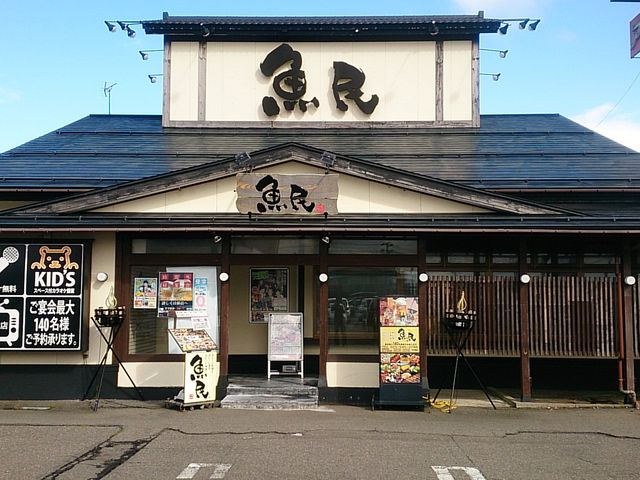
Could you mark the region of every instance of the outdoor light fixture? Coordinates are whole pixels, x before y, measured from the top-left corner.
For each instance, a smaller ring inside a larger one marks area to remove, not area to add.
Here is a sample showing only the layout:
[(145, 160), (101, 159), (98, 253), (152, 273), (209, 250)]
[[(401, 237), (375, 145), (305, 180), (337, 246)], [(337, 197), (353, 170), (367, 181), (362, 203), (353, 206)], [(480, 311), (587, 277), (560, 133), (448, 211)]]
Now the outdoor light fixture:
[(335, 154), (326, 151), (322, 153), (321, 157), (321, 161), (326, 165), (329, 167), (333, 166), (335, 164), (336, 158)]
[(162, 74), (149, 74), (148, 77), (151, 83), (157, 83), (157, 77), (164, 75)]
[(225, 282), (229, 280), (229, 274), (225, 272), (221, 272), (219, 275), (219, 279), (221, 282)]
[(251, 158), (248, 152), (242, 152), (235, 155), (234, 158), (235, 163), (239, 166), (251, 160)]
[(160, 49), (155, 49), (153, 50), (140, 50), (139, 52), (140, 56), (141, 54), (142, 60), (148, 60), (149, 58), (149, 53), (152, 52), (161, 52), (164, 50)]
[(215, 244), (220, 243), (218, 242), (222, 241), (222, 237), (219, 235), (214, 235), (213, 240)]
[(499, 57), (501, 58), (505, 58), (507, 56), (508, 50), (489, 49), (487, 48), (481, 48), (478, 50), (484, 51), (488, 51), (495, 52), (499, 53)]
[(510, 19), (501, 19), (502, 25), (498, 28), (499, 33), (505, 35), (507, 31), (510, 24), (507, 22), (518, 22), (519, 29), (523, 30), (528, 26), (529, 31), (535, 31), (537, 27), (541, 20), (540, 19), (518, 18), (512, 18)]
[(320, 273), (318, 277), (319, 281), (322, 283), (324, 283), (328, 281), (328, 275), (325, 273)]
[(525, 273), (520, 276), (520, 282), (524, 284), (528, 284), (531, 280), (531, 277), (527, 274)]
[(330, 242), (331, 241), (329, 236), (328, 235), (324, 235), (326, 236), (321, 237), (321, 241), (326, 244), (329, 244)]
[(105, 272), (98, 272), (96, 275), (96, 280), (100, 282), (105, 282), (108, 278), (108, 274)]
[(429, 32), (431, 34), (429, 35), (435, 36), (439, 34), (439, 29), (436, 24), (436, 20), (432, 20)]
[(636, 277), (631, 275), (627, 276), (624, 279), (625, 284), (629, 286), (632, 286), (636, 284)]
[(493, 81), (498, 81), (500, 77), (501, 73), (492, 73), (494, 74), (488, 73), (480, 73), (480, 75), (487, 76), (491, 76)]
[(116, 21), (110, 20), (112, 21), (104, 21), (105, 24), (110, 32), (116, 32), (116, 24), (119, 25), (122, 31), (125, 31), (130, 38), (134, 38), (136, 36), (136, 32), (129, 25), (138, 25), (142, 23), (141, 21)]
[(427, 282), (429, 278), (428, 274), (423, 272), (424, 273), (420, 273), (418, 278), (421, 283), (423, 283)]

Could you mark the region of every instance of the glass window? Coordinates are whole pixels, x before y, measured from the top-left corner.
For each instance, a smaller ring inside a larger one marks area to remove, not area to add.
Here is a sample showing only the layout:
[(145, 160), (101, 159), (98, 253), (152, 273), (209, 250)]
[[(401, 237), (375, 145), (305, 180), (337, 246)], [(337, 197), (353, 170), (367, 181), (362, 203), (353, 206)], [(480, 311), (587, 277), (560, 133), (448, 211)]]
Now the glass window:
[(209, 238), (204, 237), (198, 238), (181, 238), (159, 237), (157, 238), (137, 238), (132, 240), (131, 249), (133, 254), (162, 254), (181, 253), (188, 254), (192, 253), (197, 254), (219, 254), (221, 251), (221, 242), (215, 242), (213, 237)]
[(338, 254), (359, 255), (357, 254), (377, 255), (381, 254), (386, 255), (417, 255), (417, 239), (389, 238), (379, 238), (375, 239), (367, 238), (332, 238), (329, 248), (329, 254)]
[(462, 264), (485, 263), (486, 261), (486, 256), (483, 254), (475, 254), (472, 252), (452, 252), (447, 255), (447, 262), (450, 264)]
[(329, 269), (329, 354), (378, 354), (379, 346), (379, 298), (384, 297), (396, 297), (417, 296), (417, 269), (406, 267), (335, 267)]
[(583, 261), (585, 265), (615, 265), (616, 261), (616, 256), (612, 254), (604, 253), (585, 253), (583, 257)]
[(442, 264), (443, 262), (443, 257), (441, 253), (437, 252), (427, 252), (426, 256), (425, 261), (428, 264)]
[(493, 253), (491, 257), (492, 264), (518, 264), (518, 255), (514, 253)]
[(317, 254), (319, 251), (319, 239), (311, 237), (306, 238), (302, 237), (281, 237), (259, 236), (238, 236), (231, 239), (231, 253), (236, 254)]
[[(131, 291), (130, 307), (128, 311), (129, 323), (129, 354), (178, 354), (182, 353), (176, 342), (170, 334), (168, 329), (193, 327), (196, 321), (206, 330), (211, 338), (218, 344), (219, 322), (218, 289), (216, 267), (194, 266), (167, 267), (159, 266), (132, 266), (130, 279)], [(179, 276), (180, 283), (176, 288), (175, 281), (168, 289), (166, 285), (167, 281), (160, 278), (160, 273), (189, 274)], [(177, 318), (169, 313), (170, 309), (183, 309), (193, 314)], [(171, 306), (177, 302), (180, 306)]]

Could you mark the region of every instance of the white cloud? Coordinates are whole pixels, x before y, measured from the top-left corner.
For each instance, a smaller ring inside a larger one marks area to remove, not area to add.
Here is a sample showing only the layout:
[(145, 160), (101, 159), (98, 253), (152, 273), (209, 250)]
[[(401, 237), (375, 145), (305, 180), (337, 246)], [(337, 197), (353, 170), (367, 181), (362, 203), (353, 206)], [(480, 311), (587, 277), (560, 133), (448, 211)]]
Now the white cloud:
[[(630, 114), (621, 113), (617, 114), (613, 112), (608, 115), (614, 105), (609, 103), (597, 106), (581, 114), (574, 116), (573, 120), (619, 143), (640, 152), (640, 119)], [(602, 121), (603, 117), (606, 120)]]
[(0, 105), (13, 103), (21, 100), (23, 98), (19, 92), (0, 85)]

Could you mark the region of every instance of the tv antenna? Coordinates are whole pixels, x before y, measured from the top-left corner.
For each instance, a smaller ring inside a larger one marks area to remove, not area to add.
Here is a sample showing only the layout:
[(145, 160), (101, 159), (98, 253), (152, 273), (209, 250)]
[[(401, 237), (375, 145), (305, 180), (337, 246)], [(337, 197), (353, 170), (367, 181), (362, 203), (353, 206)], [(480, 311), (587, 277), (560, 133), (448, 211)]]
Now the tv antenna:
[(108, 98), (108, 114), (111, 115), (111, 91), (113, 87), (117, 85), (117, 83), (114, 83), (108, 86), (106, 80), (103, 88), (104, 96)]

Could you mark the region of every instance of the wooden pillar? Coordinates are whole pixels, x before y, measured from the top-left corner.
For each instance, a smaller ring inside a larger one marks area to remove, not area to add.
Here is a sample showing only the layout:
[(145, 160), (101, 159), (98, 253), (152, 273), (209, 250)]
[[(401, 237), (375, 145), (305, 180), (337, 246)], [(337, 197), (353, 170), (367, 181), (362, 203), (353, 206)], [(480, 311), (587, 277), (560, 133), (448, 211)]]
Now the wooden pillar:
[[(233, 279), (228, 280), (220, 283), (220, 330), (219, 347), (220, 375), (219, 384), (226, 387), (228, 372), (229, 342), (229, 324), (230, 302), (230, 284)], [(226, 273), (230, 275), (230, 259), (231, 243), (229, 235), (224, 235), (222, 242), (222, 250), (221, 273)]]
[[(428, 290), (428, 281), (425, 282), (418, 280), (418, 298), (420, 349), (421, 381), (423, 393), (428, 395), (430, 388), (428, 378), (428, 353), (426, 349), (427, 329), (427, 323), (426, 318), (427, 314)], [(426, 238), (419, 238), (418, 243), (418, 276), (422, 273), (427, 273), (426, 260)]]
[[(620, 332), (624, 339), (624, 352), (620, 352), (624, 354), (624, 390), (627, 392), (635, 392), (634, 352), (633, 345), (633, 306), (632, 289), (637, 287), (635, 284), (631, 286), (625, 283), (623, 287), (623, 320), (624, 318), (623, 332)], [(623, 277), (623, 281), (628, 277), (633, 276), (631, 266), (631, 257), (629, 245), (626, 245), (623, 255), (622, 273)]]
[[(318, 387), (327, 387), (327, 367), (329, 331), (328, 324), (329, 282), (327, 281), (323, 282), (319, 281), (319, 345), (320, 349), (319, 356), (319, 376)], [(328, 275), (328, 244), (320, 241), (320, 255), (319, 274), (324, 274)]]
[(531, 401), (532, 397), (531, 390), (530, 349), (529, 314), (529, 284), (520, 281), (520, 277), (527, 272), (527, 264), (526, 260), (527, 250), (526, 241), (520, 238), (519, 247), (519, 271), (517, 280), (519, 288), (519, 323), (520, 331), (519, 340), (520, 354), (521, 376), (521, 401)]

